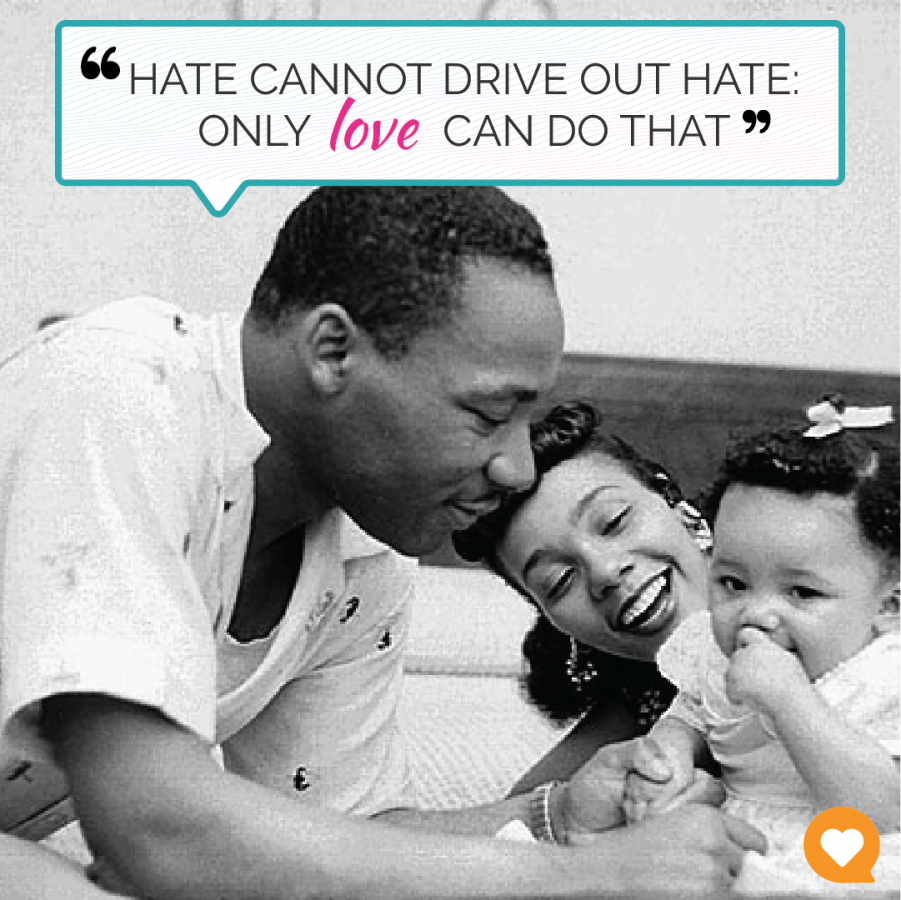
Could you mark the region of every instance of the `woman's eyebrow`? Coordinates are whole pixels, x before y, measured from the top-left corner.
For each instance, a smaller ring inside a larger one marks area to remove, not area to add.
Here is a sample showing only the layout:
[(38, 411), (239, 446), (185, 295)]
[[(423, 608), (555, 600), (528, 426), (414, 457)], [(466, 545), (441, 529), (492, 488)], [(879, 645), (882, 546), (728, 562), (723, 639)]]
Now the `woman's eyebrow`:
[(575, 504), (569, 518), (570, 524), (575, 525), (582, 519), (599, 494), (605, 491), (612, 489), (612, 485), (602, 484), (590, 490), (579, 499)]

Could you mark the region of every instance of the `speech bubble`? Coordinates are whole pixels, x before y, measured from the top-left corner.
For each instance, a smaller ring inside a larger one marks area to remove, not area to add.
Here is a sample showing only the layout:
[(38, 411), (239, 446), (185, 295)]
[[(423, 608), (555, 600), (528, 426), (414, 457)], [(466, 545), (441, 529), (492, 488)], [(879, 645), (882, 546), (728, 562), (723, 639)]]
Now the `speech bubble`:
[(808, 864), (821, 877), (834, 883), (871, 883), (875, 881), (871, 871), (879, 857), (880, 841), (878, 830), (872, 821), (863, 813), (851, 807), (833, 807), (817, 815), (808, 826), (804, 840), (804, 851)]
[(224, 216), (247, 185), (370, 183), (566, 184), (775, 184), (836, 185), (844, 179), (844, 29), (840, 22), (434, 22), (296, 23), (63, 21), (56, 28), (56, 175), (62, 185), (133, 184), (191, 185), (212, 214)]

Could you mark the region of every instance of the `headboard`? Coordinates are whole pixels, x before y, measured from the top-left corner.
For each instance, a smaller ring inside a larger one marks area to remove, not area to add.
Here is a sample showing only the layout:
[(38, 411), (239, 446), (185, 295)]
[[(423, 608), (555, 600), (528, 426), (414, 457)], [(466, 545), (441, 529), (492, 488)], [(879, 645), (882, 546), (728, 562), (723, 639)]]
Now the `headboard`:
[[(803, 422), (804, 411), (825, 392), (838, 391), (852, 405), (892, 405), (897, 420), (899, 404), (899, 378), (889, 375), (843, 371), (703, 363), (570, 354), (564, 357), (557, 386), (538, 414), (564, 399), (591, 400), (602, 413), (604, 426), (664, 465), (679, 481), (687, 497), (695, 496), (710, 482), (721, 457), (736, 436), (768, 426)], [(448, 545), (423, 561), (433, 565), (465, 565)], [(898, 422), (888, 429), (891, 441), (898, 442)]]

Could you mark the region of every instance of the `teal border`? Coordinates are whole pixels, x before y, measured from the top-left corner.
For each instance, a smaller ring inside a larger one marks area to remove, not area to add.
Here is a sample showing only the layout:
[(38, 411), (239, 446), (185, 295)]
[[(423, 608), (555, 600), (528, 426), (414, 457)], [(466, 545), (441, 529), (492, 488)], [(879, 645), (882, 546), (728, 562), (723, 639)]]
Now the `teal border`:
[[(448, 185), (463, 184), (508, 186), (512, 185), (547, 186), (838, 186), (845, 179), (845, 27), (839, 20), (587, 20), (525, 20), (521, 21), (447, 20), (220, 20), (177, 21), (171, 20), (62, 20), (55, 28), (55, 145), (55, 173), (57, 182), (64, 186), (190, 186), (211, 215), (221, 218), (227, 214), (248, 186), (367, 185)], [(274, 27), (507, 27), (539, 26), (544, 27), (836, 27), (839, 35), (839, 174), (837, 179), (783, 180), (567, 180), (563, 179), (474, 181), (458, 179), (438, 180), (390, 180), (370, 181), (348, 180), (315, 181), (305, 180), (248, 180), (243, 182), (221, 210), (215, 210), (194, 180), (64, 180), (61, 174), (61, 38), (64, 27), (244, 27), (248, 25)]]

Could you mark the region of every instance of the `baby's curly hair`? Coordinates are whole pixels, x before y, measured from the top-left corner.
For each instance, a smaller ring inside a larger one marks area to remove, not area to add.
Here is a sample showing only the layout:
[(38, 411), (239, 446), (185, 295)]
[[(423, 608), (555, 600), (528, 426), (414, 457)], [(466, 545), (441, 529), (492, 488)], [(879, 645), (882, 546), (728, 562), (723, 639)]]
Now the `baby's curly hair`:
[[(714, 523), (722, 498), (729, 487), (736, 484), (777, 489), (804, 497), (825, 493), (853, 499), (855, 512), (862, 536), (888, 560), (897, 563), (899, 556), (899, 450), (877, 436), (873, 429), (844, 429), (824, 437), (804, 436), (810, 424), (759, 433), (741, 440), (726, 456), (710, 489), (703, 500), (703, 508), (709, 522)], [(841, 412), (845, 404), (839, 395), (831, 394), (823, 398)]]
[[(453, 536), (454, 548), (463, 559), (484, 562), (534, 605), (519, 583), (505, 570), (496, 549), (521, 505), (537, 491), (543, 475), (564, 461), (594, 454), (616, 461), (643, 485), (662, 496), (673, 507), (683, 499), (679, 486), (662, 466), (646, 458), (624, 440), (601, 431), (601, 416), (589, 402), (572, 401), (554, 407), (546, 416), (531, 425), (531, 440), (536, 471), (536, 482), (526, 491), (508, 496), (494, 512), (480, 519), (468, 529)], [(543, 713), (556, 722), (565, 723), (585, 713), (602, 699), (618, 695), (633, 714), (640, 728), (646, 730), (673, 699), (676, 689), (658, 673), (653, 663), (616, 656), (579, 643), (580, 660), (595, 669), (595, 678), (577, 688), (566, 669), (572, 646), (570, 638), (555, 628), (537, 607), (538, 615), (534, 625), (523, 639), (523, 652), (528, 665), (522, 682), (527, 696)]]

